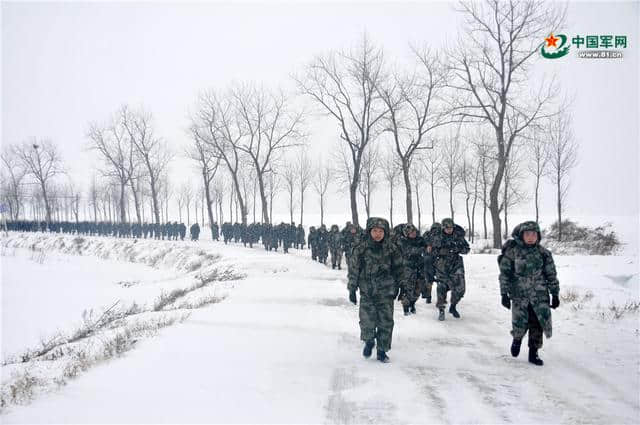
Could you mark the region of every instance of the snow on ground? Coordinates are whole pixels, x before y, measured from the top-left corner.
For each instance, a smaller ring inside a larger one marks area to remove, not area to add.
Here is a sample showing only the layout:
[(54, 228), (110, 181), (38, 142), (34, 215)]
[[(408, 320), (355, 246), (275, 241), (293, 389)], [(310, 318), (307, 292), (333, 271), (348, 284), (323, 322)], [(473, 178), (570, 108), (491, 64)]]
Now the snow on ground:
[[(36, 399), (31, 405), (10, 408), (1, 418), (4, 423), (135, 423), (139, 422), (310, 423), (639, 423), (640, 335), (636, 305), (640, 301), (637, 257), (556, 256), (563, 304), (554, 313), (554, 335), (540, 352), (546, 366), (539, 368), (526, 362), (526, 346), (516, 360), (509, 355), (510, 312), (500, 306), (495, 255), (471, 255), (466, 257), (467, 295), (460, 305), (461, 319), (457, 320), (448, 314), (445, 322), (437, 322), (435, 307), (421, 303), (415, 316), (405, 317), (397, 307), (390, 365), (361, 357), (357, 308), (347, 302), (346, 273), (310, 261), (308, 251), (293, 251), (290, 255), (208, 241), (198, 244), (205, 253), (218, 254), (248, 276), (237, 283), (224, 301), (194, 312), (186, 322), (163, 330), (157, 337), (140, 341), (133, 351), (88, 371), (58, 391)], [(140, 254), (156, 245), (168, 250), (194, 249), (191, 243), (141, 242)], [(4, 298), (2, 305), (19, 301)]]

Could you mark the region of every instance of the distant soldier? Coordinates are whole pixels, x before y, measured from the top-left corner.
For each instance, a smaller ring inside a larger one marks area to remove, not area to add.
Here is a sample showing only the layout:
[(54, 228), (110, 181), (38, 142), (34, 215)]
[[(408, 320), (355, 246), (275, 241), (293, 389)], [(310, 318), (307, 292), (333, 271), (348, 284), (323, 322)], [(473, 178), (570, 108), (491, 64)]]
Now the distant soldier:
[(345, 255), (346, 262), (348, 267), (349, 267), (352, 248), (360, 239), (362, 235), (361, 229), (357, 226), (347, 221), (346, 227), (342, 231), (342, 248)]
[(403, 228), (400, 236), (397, 240), (397, 244), (401, 249), (405, 263), (406, 269), (407, 288), (408, 292), (401, 293), (401, 299), (405, 316), (416, 312), (415, 304), (420, 294), (422, 287), (422, 283), (424, 280), (424, 262), (423, 255), (426, 244), (423, 238), (419, 236), (416, 227), (412, 224), (405, 224)]
[(296, 248), (299, 249), (304, 249), (305, 245), (305, 231), (302, 225), (303, 224), (299, 224), (296, 233)]
[(465, 293), (465, 277), (464, 264), (461, 255), (467, 254), (470, 249), (465, 237), (465, 232), (463, 228), (455, 224), (451, 218), (446, 218), (442, 220), (442, 231), (433, 237), (432, 248), (436, 255), (435, 266), (437, 286), (437, 306), (439, 310), (439, 320), (445, 320), (445, 315), (444, 311), (447, 303), (446, 297), (448, 291), (451, 291), (451, 301), (449, 312), (456, 318), (460, 318), (460, 314), (457, 310), (457, 305), (463, 297)]
[(426, 298), (426, 303), (429, 304), (432, 302), (432, 287), (435, 280), (435, 262), (436, 256), (433, 250), (433, 238), (442, 232), (442, 228), (440, 223), (437, 222), (432, 224), (430, 230), (424, 233), (423, 237), (426, 244), (426, 251), (424, 254), (424, 262), (425, 284), (423, 292), (423, 298)]
[(528, 331), (529, 362), (539, 366), (543, 366), (543, 362), (538, 355), (538, 350), (543, 346), (543, 334), (550, 339), (552, 335), (552, 316), (550, 308), (554, 309), (559, 306), (559, 284), (553, 258), (551, 252), (540, 245), (541, 233), (538, 224), (533, 221), (528, 221), (518, 225), (513, 229), (512, 236), (502, 247), (502, 253), (498, 258), (500, 273), (499, 279), (502, 305), (506, 308), (512, 310), (512, 333), (513, 338), (511, 349), (512, 356), (517, 357), (520, 351), (522, 339)]
[(198, 223), (196, 221), (190, 228), (190, 233), (192, 242), (193, 241), (198, 241), (199, 239), (200, 228)]
[(351, 257), (348, 275), (348, 281), (349, 299), (352, 303), (357, 304), (356, 290), (360, 291), (360, 305), (359, 312), (361, 340), (365, 341), (363, 356), (370, 357), (374, 346), (377, 344), (377, 359), (382, 362), (388, 362), (389, 358), (386, 353), (390, 350), (394, 323), (393, 316), (394, 300), (398, 293), (400, 288), (406, 285), (404, 262), (400, 248), (389, 240), (389, 226), (387, 220), (380, 218), (372, 217), (367, 220), (366, 235), (353, 249)]
[(333, 224), (331, 227), (328, 237), (329, 248), (331, 257), (332, 269), (338, 268), (339, 270), (341, 269), (342, 253), (342, 236), (337, 225)]
[(213, 222), (212, 227), (211, 225), (212, 235), (213, 240), (219, 241), (219, 227), (217, 223), (218, 222)]
[(185, 237), (186, 233), (186, 228), (185, 224), (181, 222), (178, 226), (179, 236), (180, 234), (180, 240), (183, 241)]
[(327, 259), (328, 255), (329, 245), (329, 235), (327, 231), (326, 226), (323, 224), (317, 232), (317, 242), (316, 240), (318, 261), (324, 264), (326, 264)]
[(318, 236), (316, 228), (312, 225), (309, 229), (308, 239), (307, 243), (311, 250), (312, 261), (313, 260), (317, 260), (317, 238)]

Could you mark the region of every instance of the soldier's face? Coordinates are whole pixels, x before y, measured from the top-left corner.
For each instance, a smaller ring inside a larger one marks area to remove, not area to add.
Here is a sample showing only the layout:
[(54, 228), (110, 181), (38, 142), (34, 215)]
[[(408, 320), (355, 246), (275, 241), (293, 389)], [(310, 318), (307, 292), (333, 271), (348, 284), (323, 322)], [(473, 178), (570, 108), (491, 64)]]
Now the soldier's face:
[(417, 232), (414, 230), (412, 230), (408, 235), (409, 238), (413, 239), (417, 237)]
[(373, 227), (370, 232), (371, 237), (375, 242), (379, 242), (383, 240), (384, 236), (384, 229), (377, 227)]
[(533, 245), (537, 242), (538, 238), (538, 235), (536, 231), (525, 231), (523, 234), (523, 238), (524, 242), (528, 245)]
[(354, 234), (356, 233), (356, 229), (355, 228), (351, 228), (350, 231), (353, 235)]
[(451, 234), (453, 233), (453, 227), (445, 227), (444, 230), (445, 233), (450, 235)]

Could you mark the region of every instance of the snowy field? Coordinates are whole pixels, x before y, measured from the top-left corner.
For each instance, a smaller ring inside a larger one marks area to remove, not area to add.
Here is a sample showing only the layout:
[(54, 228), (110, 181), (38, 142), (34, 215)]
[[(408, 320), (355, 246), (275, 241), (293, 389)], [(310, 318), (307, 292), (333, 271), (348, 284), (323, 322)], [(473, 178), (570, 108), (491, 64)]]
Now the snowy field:
[[(421, 303), (415, 316), (404, 317), (397, 303), (390, 365), (361, 358), (357, 308), (347, 301), (346, 273), (310, 261), (309, 252), (293, 250), (287, 255), (214, 242), (163, 242), (84, 238), (80, 250), (72, 237), (13, 234), (3, 240), (2, 277), (2, 357), (26, 349), (50, 333), (74, 327), (85, 309), (107, 307), (115, 300), (152, 304), (160, 292), (189, 285), (196, 274), (213, 265), (230, 265), (247, 276), (214, 287), (226, 294), (224, 301), (191, 311), (189, 318), (136, 343), (135, 348), (116, 358), (100, 363), (54, 391), (37, 395), (31, 404), (6, 407), (0, 419), (3, 423), (505, 423), (640, 423), (640, 349), (638, 257), (634, 256), (556, 256), (561, 289), (561, 306), (553, 313), (554, 335), (539, 353), (545, 364), (541, 369), (526, 362), (526, 346), (518, 359), (510, 357), (510, 313), (500, 305), (495, 255), (466, 256), (467, 294), (458, 308), (463, 318), (438, 322), (435, 306)], [(46, 250), (45, 259), (29, 248), (35, 242)], [(3, 382), (10, 378), (3, 366)]]

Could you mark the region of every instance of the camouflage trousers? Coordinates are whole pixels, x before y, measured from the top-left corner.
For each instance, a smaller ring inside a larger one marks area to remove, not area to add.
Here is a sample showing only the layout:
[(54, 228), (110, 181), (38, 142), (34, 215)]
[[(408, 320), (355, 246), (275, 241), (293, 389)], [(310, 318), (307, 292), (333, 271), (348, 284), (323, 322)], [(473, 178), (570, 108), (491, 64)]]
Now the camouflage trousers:
[(359, 321), (361, 333), (360, 337), (362, 341), (376, 340), (377, 349), (385, 352), (389, 351), (391, 347), (392, 335), (394, 324), (393, 316), (394, 306), (394, 299), (390, 298), (368, 297), (364, 296), (360, 299), (359, 316)]
[(424, 288), (423, 289), (424, 278), (416, 277), (418, 278), (413, 278), (408, 281), (408, 285), (403, 294), (402, 301), (403, 306), (411, 306), (416, 302)]
[(331, 256), (331, 260), (332, 266), (336, 266), (339, 267), (341, 266), (342, 258), (342, 251), (339, 249), (331, 249), (330, 252)]
[(451, 290), (451, 299), (450, 301), (452, 305), (458, 304), (465, 294), (465, 281), (464, 270), (459, 269), (452, 275), (448, 276), (445, 278), (440, 278), (437, 283), (437, 299), (436, 308), (444, 308), (447, 304), (447, 292)]
[(531, 304), (527, 303), (525, 308), (525, 303), (519, 303), (514, 301), (511, 308), (512, 314), (512, 329), (511, 333), (514, 339), (522, 339), (527, 332), (529, 333), (528, 342), (528, 346), (531, 348), (541, 348), (543, 344), (543, 329)]

